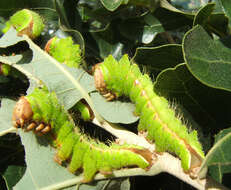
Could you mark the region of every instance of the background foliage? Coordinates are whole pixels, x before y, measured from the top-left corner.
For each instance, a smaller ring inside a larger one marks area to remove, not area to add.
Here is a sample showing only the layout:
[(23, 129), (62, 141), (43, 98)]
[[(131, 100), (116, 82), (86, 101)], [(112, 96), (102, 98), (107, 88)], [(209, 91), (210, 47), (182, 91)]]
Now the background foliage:
[[(79, 82), (90, 95), (97, 110), (106, 120), (117, 123), (123, 123), (126, 128), (134, 131), (137, 119), (133, 113), (134, 106), (126, 101), (107, 102), (95, 91), (93, 77), (83, 70), (91, 72), (91, 67), (111, 54), (118, 60), (125, 53), (153, 78), (155, 91), (169, 99), (184, 117), (190, 127), (197, 129), (205, 151), (208, 153), (204, 165), (209, 165), (209, 174), (220, 183), (230, 187), (231, 157), (230, 151), (231, 143), (230, 121), (231, 111), (231, 49), (230, 42), (231, 4), (224, 0), (217, 0), (210, 2), (206, 0), (174, 0), (170, 2), (172, 6), (161, 0), (159, 5), (157, 1), (148, 0), (143, 4), (135, 0), (117, 0), (23, 0), (19, 2), (15, 0), (1, 0), (0, 5), (0, 31), (4, 26), (5, 21), (18, 10), (24, 8), (29, 8), (41, 14), (46, 25), (45, 29), (40, 38), (34, 43), (19, 37), (12, 30), (0, 39), (0, 62), (19, 64), (21, 69), (44, 82), (49, 88), (57, 93), (59, 99), (67, 110), (83, 97), (74, 86), (44, 51), (42, 51), (48, 39), (56, 35), (71, 35), (76, 43), (80, 44), (84, 60), (83, 69), (76, 70), (62, 66), (75, 78), (79, 78)], [(44, 187), (52, 182), (56, 183), (75, 177), (66, 170), (49, 161), (53, 159), (54, 150), (47, 147), (46, 143), (30, 134), (20, 133), (20, 137), (11, 133), (0, 137), (0, 183), (1, 189), (22, 189), (27, 186), (37, 189)], [(16, 75), (0, 76), (0, 96), (1, 100), (0, 119), (0, 132), (11, 127), (11, 116), (13, 107), (18, 97), (23, 94), (29, 93), (35, 84), (21, 73)], [(141, 189), (144, 184), (150, 184), (153, 189), (193, 189), (188, 185), (166, 173), (155, 176), (147, 177), (135, 177), (111, 181), (106, 180), (90, 185), (82, 185), (80, 189)], [(99, 128), (93, 127), (92, 136), (105, 140), (105, 136), (110, 140), (114, 138)], [(87, 126), (94, 126), (88, 122)], [(13, 52), (17, 56), (11, 56)], [(44, 171), (50, 172), (44, 175)], [(53, 179), (52, 175), (58, 177)], [(75, 187), (66, 189), (77, 189)], [(25, 154), (30, 156), (25, 158)]]

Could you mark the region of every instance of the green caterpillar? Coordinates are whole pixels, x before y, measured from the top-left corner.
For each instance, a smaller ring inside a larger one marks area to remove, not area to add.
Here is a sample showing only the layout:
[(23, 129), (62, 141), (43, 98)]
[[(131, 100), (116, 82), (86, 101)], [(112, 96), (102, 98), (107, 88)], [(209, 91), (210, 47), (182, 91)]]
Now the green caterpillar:
[[(63, 38), (53, 37), (47, 43), (44, 49), (48, 53), (54, 58), (61, 63), (73, 68), (79, 68), (80, 65), (82, 61), (81, 52), (81, 50), (79, 44), (74, 44), (72, 38), (70, 37)], [(76, 104), (72, 109), (72, 111), (77, 112), (79, 112), (82, 119), (86, 121), (92, 120), (93, 114), (88, 106), (86, 102), (84, 103), (80, 101), (76, 103)]]
[(84, 178), (83, 182), (88, 182), (92, 180), (94, 176), (98, 171), (104, 175), (111, 174), (113, 169), (119, 169), (123, 167), (133, 166), (137, 166), (144, 169), (148, 169), (151, 165), (151, 153), (147, 150), (141, 147), (125, 144), (127, 145), (119, 145), (111, 143), (110, 146), (104, 144), (93, 140), (81, 133), (77, 126), (70, 120), (69, 115), (59, 103), (55, 93), (53, 92), (50, 93), (45, 89), (34, 88), (36, 89), (29, 95), (21, 97), (15, 106), (12, 119), (15, 127), (21, 127), (27, 131), (34, 130), (35, 133), (42, 134), (47, 134), (48, 139), (55, 148), (57, 148), (57, 152), (54, 159), (59, 163), (69, 160), (68, 170), (74, 174), (78, 169), (82, 168), (84, 173)]
[(9, 30), (12, 25), (16, 30), (17, 30), (19, 35), (23, 35), (24, 34), (28, 35), (31, 39), (33, 39), (39, 36), (43, 30), (44, 26), (42, 18), (36, 13), (32, 11), (27, 9), (24, 9), (17, 12), (10, 17), (9, 21), (6, 22), (6, 24), (5, 28), (3, 28), (2, 32), (5, 33)]
[(47, 52), (58, 61), (61, 63), (63, 63), (70, 67), (78, 68), (81, 63), (82, 60), (81, 55), (81, 50), (79, 44), (74, 44), (72, 38), (70, 37), (63, 38), (61, 39), (57, 37), (54, 37), (48, 41), (45, 47), (45, 51)]
[(140, 117), (138, 128), (138, 132), (147, 132), (146, 138), (151, 141), (155, 141), (156, 151), (159, 152), (169, 151), (175, 153), (181, 160), (181, 164), (184, 171), (193, 175), (196, 169), (201, 165), (204, 155), (201, 145), (198, 140), (196, 130), (189, 133), (186, 127), (177, 116), (176, 118), (174, 110), (170, 108), (167, 100), (163, 97), (158, 96), (154, 91), (152, 81), (148, 75), (140, 72), (138, 65), (130, 63), (127, 55), (124, 55), (118, 63), (111, 55), (105, 59), (103, 63), (97, 64), (94, 69), (95, 87), (107, 100), (111, 100), (115, 98), (123, 95), (127, 96), (135, 103), (136, 109), (135, 111)]

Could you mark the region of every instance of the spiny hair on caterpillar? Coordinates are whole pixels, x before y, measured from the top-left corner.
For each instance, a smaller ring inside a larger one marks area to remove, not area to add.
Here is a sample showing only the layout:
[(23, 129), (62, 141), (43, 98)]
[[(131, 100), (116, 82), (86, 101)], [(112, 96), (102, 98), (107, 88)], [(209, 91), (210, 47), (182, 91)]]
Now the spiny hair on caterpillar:
[(177, 99), (167, 99), (169, 103), (169, 109), (173, 110), (175, 112), (175, 116), (183, 125), (187, 126), (188, 132), (190, 132), (194, 130), (190, 127), (192, 127), (188, 119), (187, 120), (185, 116), (184, 118), (184, 114), (182, 108), (183, 110), (183, 106), (179, 103), (178, 103)]
[(59, 103), (55, 93), (49, 92), (45, 89), (41, 89), (35, 88), (31, 94), (21, 97), (14, 108), (12, 119), (15, 127), (27, 128), (29, 124), (34, 122), (36, 125), (33, 130), (35, 130), (43, 123), (50, 126), (50, 131), (46, 133), (51, 135), (50, 142), (57, 150), (55, 157), (55, 159), (58, 163), (62, 163), (68, 161), (68, 170), (73, 173), (82, 168), (84, 172), (84, 181), (86, 182), (91, 181), (97, 172), (107, 173), (111, 172), (115, 169), (119, 169), (124, 167), (137, 166), (144, 169), (148, 169), (152, 163), (152, 153), (142, 147), (127, 144), (119, 145), (111, 142), (109, 147), (105, 144), (94, 140), (82, 133), (78, 127), (74, 125), (73, 121), (69, 119), (69, 115)]

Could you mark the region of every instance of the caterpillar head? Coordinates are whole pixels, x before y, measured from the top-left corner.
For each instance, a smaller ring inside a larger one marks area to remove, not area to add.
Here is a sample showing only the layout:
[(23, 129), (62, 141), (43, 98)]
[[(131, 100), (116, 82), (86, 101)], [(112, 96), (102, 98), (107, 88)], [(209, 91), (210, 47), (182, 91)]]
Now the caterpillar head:
[(116, 99), (117, 97), (116, 93), (114, 93), (111, 91), (107, 89), (105, 81), (103, 76), (102, 69), (100, 66), (101, 63), (96, 64), (93, 68), (94, 78), (96, 90), (97, 89), (100, 93), (102, 95), (107, 99), (105, 100), (110, 101)]
[(48, 124), (48, 126), (42, 123), (37, 123), (34, 121), (33, 120), (33, 112), (30, 104), (26, 97), (22, 96), (18, 101), (15, 106), (13, 111), (12, 122), (13, 120), (13, 125), (15, 128), (19, 128), (19, 127), (26, 130), (27, 131), (33, 130), (34, 128), (34, 132), (40, 135), (47, 133), (51, 130), (51, 128)]
[(22, 129), (23, 128), (25, 123), (28, 123), (31, 119), (33, 115), (33, 114), (30, 104), (27, 99), (24, 96), (20, 98), (16, 104), (13, 111), (13, 116), (12, 118), (14, 127), (18, 128), (19, 125)]

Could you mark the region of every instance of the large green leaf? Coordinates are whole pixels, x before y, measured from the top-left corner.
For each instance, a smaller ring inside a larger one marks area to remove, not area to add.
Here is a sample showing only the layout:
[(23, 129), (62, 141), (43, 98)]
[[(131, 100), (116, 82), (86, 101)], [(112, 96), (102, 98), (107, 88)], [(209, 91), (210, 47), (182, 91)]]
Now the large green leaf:
[(4, 1), (6, 0), (2, 1), (0, 1), (0, 16), (3, 16), (8, 17), (12, 15), (14, 13), (19, 9), (31, 7), (29, 8), (53, 8), (54, 4), (53, 5), (53, 0), (35, 0), (31, 1), (25, 0), (21, 0), (19, 4), (17, 0)]
[(109, 10), (109, 11), (113, 11), (117, 9), (121, 4), (126, 4), (131, 3), (132, 5), (146, 7), (153, 11), (153, 10), (157, 9), (156, 8), (159, 4), (159, 0), (145, 0), (147, 1), (139, 0), (101, 0), (101, 2), (105, 8)]
[(101, 0), (101, 2), (104, 6), (105, 8), (111, 11), (113, 11), (119, 7), (123, 2), (125, 0)]
[[(31, 132), (26, 133), (20, 130), (20, 136), (23, 144), (25, 148), (25, 156), (27, 165), (27, 169), (25, 174), (20, 181), (13, 189), (19, 190), (23, 190), (29, 187), (32, 189), (37, 189), (44, 188), (49, 185), (56, 184), (65, 180), (70, 179), (76, 177), (67, 170), (67, 169), (59, 165), (52, 160), (55, 154), (55, 149), (54, 149), (48, 145), (46, 140), (44, 137), (38, 138)], [(74, 190), (76, 188), (67, 188)]]
[(0, 47), (2, 48), (6, 48), (6, 47), (14, 45), (24, 40), (22, 37), (18, 36), (16, 31), (14, 29), (10, 29), (7, 33), (0, 38)]
[[(161, 0), (160, 3), (160, 7), (161, 7), (171, 12), (171, 13), (175, 13), (183, 16), (183, 15), (188, 18), (193, 19), (194, 15), (194, 13), (189, 11), (186, 11), (178, 9), (175, 7), (170, 3), (166, 0)], [(180, 22), (179, 24), (181, 24)]]
[(231, 74), (230, 76), (231, 68), (231, 59), (230, 48), (223, 43), (219, 40), (213, 40), (206, 32), (201, 26), (196, 26), (186, 34), (184, 38), (183, 43), (184, 58), (191, 73), (199, 80), (206, 85), (210, 86), (210, 87), (222, 89), (226, 90), (231, 91)]
[(231, 5), (229, 1), (225, 0), (216, 0), (221, 7), (221, 10), (225, 12), (224, 13), (229, 17), (229, 22), (231, 22)]
[(202, 171), (205, 166), (210, 166), (210, 172), (214, 179), (220, 182), (222, 182), (222, 180), (223, 174), (231, 172), (231, 156), (230, 152), (231, 142), (231, 128), (229, 128), (218, 132), (220, 133), (216, 135), (215, 139), (215, 143), (214, 145), (207, 154), (202, 166), (201, 171)]
[(167, 68), (174, 67), (178, 64), (182, 63), (185, 61), (183, 59), (182, 46), (177, 44), (169, 44), (167, 45), (160, 46), (154, 47), (140, 47), (136, 49), (136, 52), (133, 58), (134, 61), (140, 65), (142, 65), (147, 66), (148, 70), (148, 71), (152, 71), (153, 74), (156, 74), (163, 70)]
[(229, 21), (228, 17), (223, 13), (212, 13), (214, 14), (210, 15), (208, 22), (208, 28), (214, 33), (222, 37), (223, 37), (229, 34), (229, 29), (228, 25)]
[[(25, 169), (24, 162), (23, 147), (21, 146), (19, 138), (18, 138), (14, 135), (6, 135), (8, 136), (0, 137), (0, 154), (2, 155), (0, 158), (1, 172), (5, 181), (6, 185), (8, 189), (12, 189), (15, 184), (20, 180), (24, 173)], [(0, 131), (1, 135), (10, 132), (12, 132), (12, 128), (14, 130), (12, 123), (12, 116), (13, 108), (15, 104), (15, 101), (7, 99), (3, 99), (1, 103), (0, 114)]]
[(179, 8), (183, 10), (190, 10), (197, 9), (202, 6), (206, 4), (207, 2), (207, 0), (200, 0), (202, 1), (194, 0), (172, 0), (171, 2), (174, 6)]
[(222, 37), (223, 36), (227, 35), (228, 31), (228, 18), (222, 13), (213, 13), (213, 12), (215, 8), (215, 4), (213, 3), (208, 3), (197, 12), (194, 18), (193, 26), (194, 24), (194, 26), (198, 24), (202, 25), (207, 31), (211, 33), (212, 32)]
[(158, 8), (153, 14), (158, 18), (165, 30), (170, 30), (182, 27), (188, 25), (192, 25), (192, 20), (193, 22), (194, 15), (190, 13), (182, 12), (173, 11), (166, 9), (162, 8)]
[(102, 59), (106, 58), (109, 54), (112, 54), (116, 59), (120, 59), (121, 58), (123, 53), (122, 53), (124, 48), (124, 44), (122, 43), (118, 40), (116, 38), (115, 32), (112, 27), (108, 27), (106, 30), (99, 32), (92, 32), (91, 34), (96, 41), (97, 45), (97, 47), (99, 50), (99, 54)]
[(194, 26), (198, 24), (204, 25), (207, 21), (209, 17), (213, 11), (215, 7), (215, 4), (213, 3), (209, 3), (211, 4), (208, 4), (201, 8), (197, 13), (194, 18), (193, 26), (194, 24)]
[(7, 99), (3, 99), (1, 102), (0, 113), (0, 132), (4, 131), (5, 130), (10, 129), (12, 126), (12, 115), (14, 106), (16, 102), (12, 100)]
[(119, 29), (122, 35), (131, 40), (135, 40), (142, 43), (147, 44), (151, 43), (153, 41), (157, 34), (164, 31), (164, 29), (161, 22), (155, 17), (151, 14), (149, 14), (143, 17), (139, 18), (125, 19), (120, 25)]
[(2, 76), (1, 74), (0, 79), (0, 83), (5, 83), (9, 82), (9, 80), (6, 76)]
[(11, 167), (10, 165), (4, 173), (3, 176), (6, 182), (7, 188), (10, 190), (16, 185), (23, 175), (25, 171), (25, 166), (21, 166), (13, 165)]
[(155, 39), (156, 35), (167, 30), (173, 30), (177, 28), (178, 27), (182, 27), (188, 25), (192, 25), (193, 17), (193, 15), (189, 14), (184, 14), (180, 12), (175, 12), (162, 8), (158, 8), (155, 12), (149, 13), (145, 15), (142, 17), (127, 19), (123, 20), (124, 21), (120, 24), (119, 31), (120, 31), (122, 35), (131, 40), (146, 44), (149, 44)]
[(194, 117), (198, 118), (197, 114), (202, 115), (203, 115), (205, 124), (207, 122), (213, 122), (210, 117), (201, 104), (200, 99), (198, 99), (199, 93), (204, 93), (202, 91), (198, 91), (198, 95), (193, 92), (197, 89), (203, 90), (199, 88), (201, 87), (190, 74), (186, 67), (184, 63), (180, 64), (173, 68), (169, 68), (162, 71), (158, 76), (154, 84), (154, 88), (157, 93), (166, 98), (171, 100), (176, 101), (176, 104), (180, 104), (193, 115), (195, 113)]

